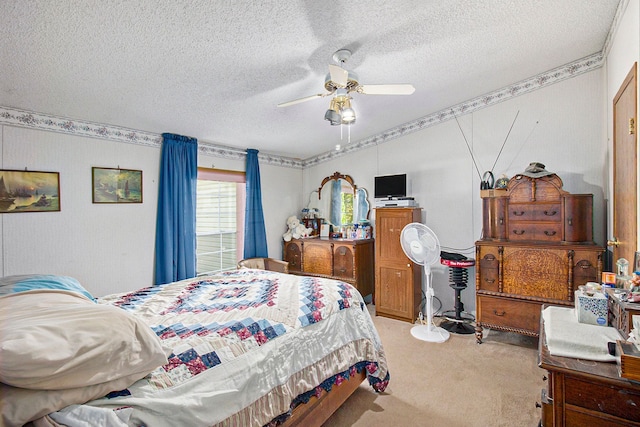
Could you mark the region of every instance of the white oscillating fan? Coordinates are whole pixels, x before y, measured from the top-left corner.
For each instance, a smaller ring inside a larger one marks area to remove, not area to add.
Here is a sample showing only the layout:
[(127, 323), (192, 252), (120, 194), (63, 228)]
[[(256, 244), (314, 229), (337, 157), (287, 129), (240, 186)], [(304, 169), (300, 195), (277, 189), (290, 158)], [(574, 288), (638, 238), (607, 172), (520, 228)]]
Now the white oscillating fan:
[(440, 245), (437, 237), (431, 229), (420, 223), (410, 223), (405, 226), (402, 231), (400, 237), (402, 249), (410, 260), (423, 267), (426, 285), (426, 325), (422, 324), (414, 326), (411, 330), (411, 334), (416, 338), (424, 341), (440, 343), (444, 342), (449, 339), (450, 333), (446, 330), (433, 324), (433, 314), (432, 301), (434, 293), (431, 283), (431, 265), (440, 260)]

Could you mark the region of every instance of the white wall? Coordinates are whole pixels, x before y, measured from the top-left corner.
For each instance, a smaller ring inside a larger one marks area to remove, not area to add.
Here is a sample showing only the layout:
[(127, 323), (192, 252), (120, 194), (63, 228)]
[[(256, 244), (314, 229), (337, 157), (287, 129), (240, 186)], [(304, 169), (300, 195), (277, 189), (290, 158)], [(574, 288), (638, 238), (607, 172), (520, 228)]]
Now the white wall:
[[(77, 278), (90, 292), (97, 296), (153, 285), (155, 230), (160, 154), (159, 148), (4, 125), (0, 127), (0, 166), (5, 169), (52, 171), (60, 173), (61, 212), (9, 213), (0, 215), (0, 275), (43, 273), (67, 275)], [(282, 236), (286, 217), (300, 205), (301, 170), (261, 164), (261, 180), (269, 254), (280, 259), (282, 252)], [(92, 166), (143, 170), (143, 204), (92, 204), (91, 171)], [(198, 157), (199, 166), (244, 171), (246, 162), (203, 156)]]
[[(603, 68), (593, 71), (458, 118), (459, 123), (473, 151), (480, 174), (492, 167), (516, 115), (518, 116), (494, 171), (496, 178), (505, 173), (510, 177), (523, 171), (530, 162), (543, 162), (548, 170), (557, 173), (564, 181), (564, 189), (572, 193), (594, 193), (594, 238), (598, 244), (603, 244), (605, 233), (605, 190), (606, 150), (603, 96)], [(367, 188), (372, 195), (374, 176), (407, 172), (411, 194), (423, 209), (423, 220), (438, 236), (443, 248), (475, 258), (474, 242), (482, 236), (482, 207), (479, 192), (480, 180), (459, 127), (454, 119), (392, 141), (309, 168), (304, 173), (304, 188), (307, 193), (319, 186), (322, 178), (336, 171), (351, 175), (357, 185)], [(453, 309), (454, 291), (449, 287), (448, 270), (440, 265), (432, 267), (435, 293), (443, 303), (445, 309)], [(461, 295), (467, 312), (475, 309), (475, 273), (471, 269), (467, 288)], [(355, 126), (366, 125), (365, 119)]]
[[(2, 126), (2, 168), (7, 169), (52, 171), (60, 173), (60, 212), (10, 213), (0, 215), (2, 226), (2, 275), (41, 273), (70, 275), (81, 281), (89, 291), (97, 295), (133, 289), (152, 284), (158, 176), (160, 149), (51, 132), (8, 126)], [(91, 166), (143, 170), (143, 204), (92, 204)]]

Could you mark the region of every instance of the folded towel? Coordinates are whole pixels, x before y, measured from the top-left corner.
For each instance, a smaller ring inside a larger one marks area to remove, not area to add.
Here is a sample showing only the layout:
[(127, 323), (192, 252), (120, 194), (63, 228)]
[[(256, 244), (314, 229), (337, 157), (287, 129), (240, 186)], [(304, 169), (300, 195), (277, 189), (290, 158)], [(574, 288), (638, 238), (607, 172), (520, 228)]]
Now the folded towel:
[(608, 343), (623, 339), (615, 328), (592, 325), (578, 322), (573, 308), (550, 306), (542, 311), (547, 346), (551, 355), (606, 362), (616, 362), (616, 357), (609, 354), (608, 349)]

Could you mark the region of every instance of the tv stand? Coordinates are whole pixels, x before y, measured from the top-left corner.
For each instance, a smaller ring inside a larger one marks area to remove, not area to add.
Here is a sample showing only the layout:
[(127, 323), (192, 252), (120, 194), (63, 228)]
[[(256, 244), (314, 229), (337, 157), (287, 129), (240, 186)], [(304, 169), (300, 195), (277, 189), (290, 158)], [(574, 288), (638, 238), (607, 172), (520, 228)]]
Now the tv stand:
[(375, 208), (394, 207), (416, 207), (417, 205), (413, 197), (404, 197), (400, 198), (376, 199), (375, 204)]

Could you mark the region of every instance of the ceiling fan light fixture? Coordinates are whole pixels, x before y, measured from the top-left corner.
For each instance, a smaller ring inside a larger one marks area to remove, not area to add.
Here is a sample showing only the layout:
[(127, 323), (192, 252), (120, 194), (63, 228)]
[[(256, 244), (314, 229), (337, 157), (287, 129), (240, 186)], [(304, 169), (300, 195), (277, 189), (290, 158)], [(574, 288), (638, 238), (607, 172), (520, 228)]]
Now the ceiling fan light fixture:
[(348, 107), (350, 108), (345, 108), (341, 110), (342, 123), (347, 124), (351, 124), (355, 123), (356, 117), (355, 112), (352, 108)]
[(340, 125), (353, 125), (356, 121), (356, 114), (351, 105), (351, 93), (379, 95), (411, 95), (416, 89), (410, 84), (388, 84), (360, 85), (357, 74), (344, 68), (352, 53), (349, 49), (340, 49), (334, 53), (333, 58), (337, 65), (329, 64), (329, 72), (325, 77), (325, 82), (324, 86), (327, 92), (309, 96), (278, 104), (278, 108), (296, 104), (310, 100), (327, 96), (332, 96), (330, 107), (325, 113), (325, 120), (330, 122), (331, 126)]
[(341, 124), (342, 118), (340, 113), (341, 105), (335, 96), (331, 101), (329, 109), (325, 112), (325, 120), (329, 121), (332, 126), (335, 126)]
[(328, 109), (325, 114), (325, 120), (329, 121), (332, 125), (339, 125), (341, 122), (341, 117), (339, 113), (331, 109)]
[(347, 96), (343, 100), (341, 104), (341, 108), (340, 112), (343, 124), (351, 124), (355, 123), (356, 118), (356, 114), (354, 110), (351, 105), (351, 98)]

